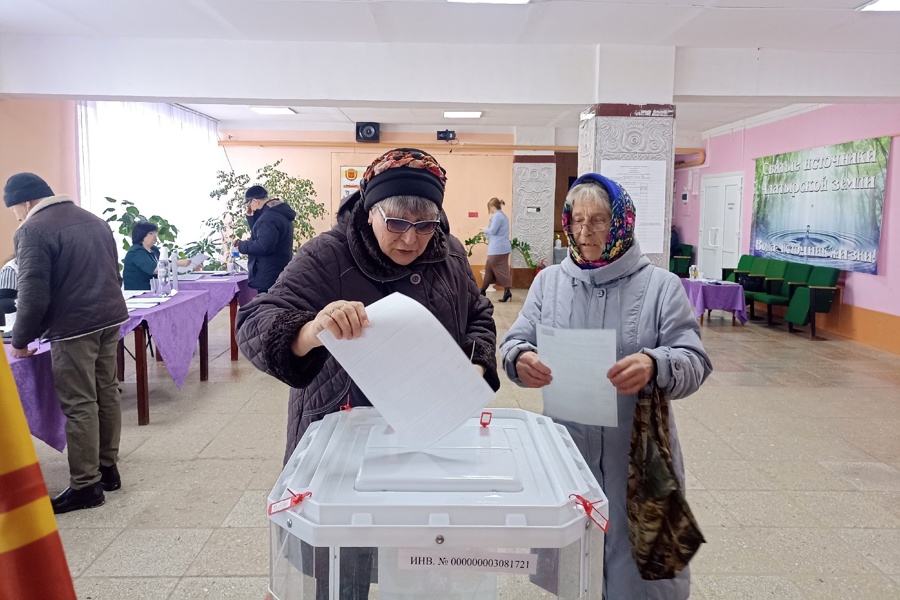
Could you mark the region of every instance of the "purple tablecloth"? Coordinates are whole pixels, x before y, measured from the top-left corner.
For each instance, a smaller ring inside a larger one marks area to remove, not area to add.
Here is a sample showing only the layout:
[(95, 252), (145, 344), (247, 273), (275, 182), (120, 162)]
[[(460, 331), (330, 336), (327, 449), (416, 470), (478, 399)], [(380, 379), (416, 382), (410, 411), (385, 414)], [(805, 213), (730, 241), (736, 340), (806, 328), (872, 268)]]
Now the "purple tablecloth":
[(61, 453), (66, 446), (65, 427), (65, 417), (61, 411), (60, 401), (54, 387), (50, 349), (50, 344), (44, 343), (35, 355), (23, 359), (12, 357), (10, 344), (3, 344), (30, 430), (33, 435)]
[[(182, 291), (169, 301), (149, 309), (136, 309), (129, 312), (129, 319), (120, 328), (120, 337), (124, 338), (143, 321), (147, 322), (157, 348), (161, 351), (170, 374), (179, 388), (183, 385), (192, 358), (207, 309), (208, 292), (202, 291)], [(66, 447), (65, 428), (65, 417), (62, 412), (59, 398), (55, 391), (50, 350), (51, 344), (42, 343), (36, 354), (28, 358), (22, 359), (12, 357), (9, 343), (4, 346), (32, 435), (60, 452)]]
[(167, 368), (178, 388), (182, 387), (186, 377), (209, 304), (209, 293), (201, 290), (181, 290), (169, 300), (152, 308), (129, 310), (129, 319), (121, 327), (119, 336), (123, 338), (143, 321), (147, 322), (149, 330), (157, 348), (161, 353)]
[(707, 310), (723, 310), (731, 312), (742, 324), (747, 321), (744, 291), (741, 285), (737, 284), (724, 283), (720, 285), (704, 283), (703, 281), (683, 278), (681, 281), (690, 302), (695, 309), (695, 314), (699, 317)]
[(256, 294), (256, 290), (248, 287), (248, 276), (245, 272), (229, 276), (205, 276), (200, 279), (192, 281), (179, 281), (179, 290), (197, 290), (209, 292), (208, 313), (210, 320), (229, 304), (237, 294), (239, 306), (243, 306), (251, 300)]

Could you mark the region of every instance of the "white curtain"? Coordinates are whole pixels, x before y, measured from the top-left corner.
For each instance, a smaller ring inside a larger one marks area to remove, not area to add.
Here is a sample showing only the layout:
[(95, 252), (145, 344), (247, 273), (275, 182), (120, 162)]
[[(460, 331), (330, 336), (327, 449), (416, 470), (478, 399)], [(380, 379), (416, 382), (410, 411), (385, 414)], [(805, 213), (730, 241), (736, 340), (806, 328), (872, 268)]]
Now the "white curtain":
[(203, 220), (222, 213), (222, 206), (208, 196), (216, 187), (216, 171), (228, 168), (225, 153), (218, 145), (217, 121), (171, 104), (85, 101), (78, 103), (80, 181), (82, 206), (99, 216), (110, 204), (104, 197), (131, 200), (146, 217), (157, 214), (176, 226), (179, 231), (177, 242), (182, 247), (204, 235)]

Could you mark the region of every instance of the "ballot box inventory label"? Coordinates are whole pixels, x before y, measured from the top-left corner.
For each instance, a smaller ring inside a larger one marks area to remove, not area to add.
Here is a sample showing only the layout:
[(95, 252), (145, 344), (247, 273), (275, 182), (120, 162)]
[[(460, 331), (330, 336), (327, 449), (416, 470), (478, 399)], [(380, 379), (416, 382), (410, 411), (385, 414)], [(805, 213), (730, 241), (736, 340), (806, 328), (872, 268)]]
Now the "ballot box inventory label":
[(537, 554), (492, 553), (451, 549), (443, 550), (413, 549), (400, 549), (398, 553), (398, 570), (450, 570), (521, 574), (527, 574), (532, 575), (536, 573), (537, 559)]

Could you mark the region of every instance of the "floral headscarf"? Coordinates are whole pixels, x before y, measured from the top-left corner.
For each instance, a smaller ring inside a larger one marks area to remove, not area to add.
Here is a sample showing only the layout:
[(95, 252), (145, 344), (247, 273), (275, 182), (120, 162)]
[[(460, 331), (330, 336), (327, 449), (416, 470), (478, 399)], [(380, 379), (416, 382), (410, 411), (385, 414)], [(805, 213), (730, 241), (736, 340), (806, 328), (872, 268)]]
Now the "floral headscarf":
[(406, 167), (426, 170), (439, 179), (441, 184), (446, 184), (446, 170), (438, 164), (435, 158), (426, 152), (417, 149), (405, 148), (399, 148), (387, 152), (373, 162), (366, 170), (363, 178), (366, 182), (389, 169), (400, 167)]
[(575, 180), (571, 187), (585, 183), (592, 183), (602, 186), (609, 195), (611, 210), (611, 221), (608, 239), (599, 260), (595, 261), (587, 261), (580, 252), (571, 231), (572, 213), (573, 208), (571, 202), (566, 201), (562, 214), (562, 226), (567, 236), (572, 259), (581, 269), (591, 269), (608, 265), (621, 257), (634, 243), (635, 207), (628, 193), (617, 182), (595, 173), (588, 173)]

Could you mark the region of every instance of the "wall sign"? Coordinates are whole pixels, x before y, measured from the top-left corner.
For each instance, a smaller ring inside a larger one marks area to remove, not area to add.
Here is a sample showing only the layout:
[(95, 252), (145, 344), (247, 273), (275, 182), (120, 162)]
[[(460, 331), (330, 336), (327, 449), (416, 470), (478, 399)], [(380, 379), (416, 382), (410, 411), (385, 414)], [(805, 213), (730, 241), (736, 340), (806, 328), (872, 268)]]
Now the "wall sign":
[(891, 137), (885, 136), (758, 158), (755, 171), (753, 213), (751, 231), (751, 253), (760, 256), (872, 274), (876, 274), (884, 204), (886, 176)]

